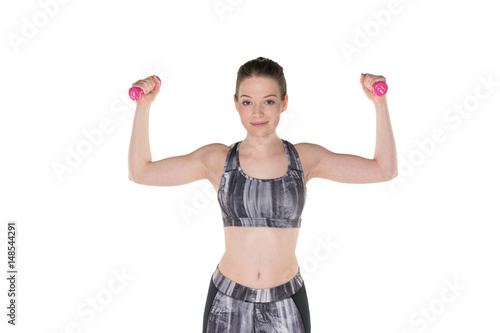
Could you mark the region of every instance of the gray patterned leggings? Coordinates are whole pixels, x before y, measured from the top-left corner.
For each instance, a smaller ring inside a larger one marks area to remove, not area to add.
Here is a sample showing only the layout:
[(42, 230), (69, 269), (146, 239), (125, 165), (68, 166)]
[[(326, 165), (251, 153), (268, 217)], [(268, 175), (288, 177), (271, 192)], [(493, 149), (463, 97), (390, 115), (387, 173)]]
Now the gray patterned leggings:
[(300, 268), (295, 277), (282, 285), (266, 289), (254, 289), (239, 284), (222, 275), (217, 265), (216, 269), (211, 278), (205, 308), (203, 324), (203, 333), (248, 333), (253, 332), (266, 333), (270, 332), (277, 333), (311, 333), (311, 328), (308, 301), (304, 282), (300, 274)]

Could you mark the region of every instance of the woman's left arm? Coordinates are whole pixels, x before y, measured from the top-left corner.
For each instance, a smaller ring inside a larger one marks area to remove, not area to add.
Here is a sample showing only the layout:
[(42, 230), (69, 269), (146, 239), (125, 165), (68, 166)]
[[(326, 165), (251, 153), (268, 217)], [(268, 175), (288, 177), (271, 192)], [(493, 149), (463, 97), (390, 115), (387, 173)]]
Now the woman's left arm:
[(306, 179), (320, 178), (347, 183), (371, 183), (389, 181), (397, 176), (398, 172), (396, 147), (388, 110), (386, 95), (378, 96), (369, 89), (375, 82), (382, 81), (386, 82), (385, 77), (368, 74), (362, 74), (360, 80), (363, 90), (367, 96), (374, 104), (376, 115), (376, 145), (373, 159), (369, 159), (355, 155), (334, 153), (319, 145), (310, 143), (302, 143), (297, 145), (304, 158), (304, 164), (307, 170)]
[(366, 87), (371, 87), (376, 82), (382, 81), (386, 82), (385, 77), (362, 73), (360, 81), (363, 90), (367, 96), (374, 104), (376, 115), (376, 144), (375, 148), (374, 159), (386, 175), (389, 175), (390, 179), (394, 178), (398, 175), (397, 154), (395, 142), (389, 114), (386, 95), (378, 96)]

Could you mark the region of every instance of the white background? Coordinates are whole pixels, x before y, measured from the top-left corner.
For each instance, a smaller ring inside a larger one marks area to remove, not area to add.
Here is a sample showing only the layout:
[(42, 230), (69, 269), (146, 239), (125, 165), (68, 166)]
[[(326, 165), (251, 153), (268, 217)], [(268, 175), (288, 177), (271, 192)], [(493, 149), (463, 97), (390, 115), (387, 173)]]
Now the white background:
[[(278, 135), (294, 144), (312, 141), (333, 151), (372, 158), (375, 144), (375, 109), (362, 90), (358, 79), (363, 72), (386, 76), (389, 87), (388, 104), (398, 150), (399, 176), (390, 182), (371, 184), (346, 184), (320, 179), (311, 180), (296, 254), (307, 284), (313, 332), (491, 332), (499, 330), (500, 290), (499, 254), (498, 169), (500, 82), (498, 34), (500, 23), (491, 1), (400, 1), (389, 18), (392, 1), (219, 1), (230, 9), (216, 9), (212, 0), (172, 1), (26, 1), (4, 2), (0, 16), (2, 34), (0, 146), (0, 218), (1, 266), (6, 275), (6, 228), (8, 220), (18, 221), (18, 332), (200, 332), (210, 278), (225, 249), (219, 204), (207, 179), (172, 188), (137, 185), (128, 179), (127, 157), (135, 106), (126, 93), (134, 81), (156, 73), (164, 83), (150, 113), (150, 138), (153, 160), (186, 154), (205, 144), (217, 142), (229, 145), (246, 137), (232, 100), (238, 67), (259, 55), (273, 59), (285, 68), (290, 105), (282, 117)], [(0, 279), (1, 332), (14, 331), (6, 322), (7, 280)], [(76, 165), (68, 166), (69, 151), (91, 147)], [(123, 272), (132, 278), (123, 286), (114, 280), (114, 272)], [(357, 53), (346, 56), (341, 45), (357, 46)], [(434, 131), (441, 131), (441, 141), (430, 144)], [(466, 288), (452, 293), (449, 282)], [(489, 91), (480, 78), (494, 82)], [(87, 302), (97, 298), (98, 312)], [(107, 122), (107, 134), (100, 131), (101, 122)], [(322, 244), (338, 244), (327, 252)], [(109, 283), (122, 291), (110, 293)], [(93, 145), (85, 133), (94, 133)]]

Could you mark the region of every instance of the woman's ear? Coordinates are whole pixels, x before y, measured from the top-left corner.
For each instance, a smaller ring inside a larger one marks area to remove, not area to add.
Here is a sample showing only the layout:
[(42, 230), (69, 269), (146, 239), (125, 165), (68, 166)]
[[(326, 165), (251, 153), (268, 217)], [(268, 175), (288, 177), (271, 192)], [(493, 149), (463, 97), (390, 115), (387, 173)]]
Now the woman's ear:
[(281, 102), (282, 106), (282, 111), (280, 112), (284, 112), (287, 108), (288, 104), (288, 94), (286, 94), (283, 101)]

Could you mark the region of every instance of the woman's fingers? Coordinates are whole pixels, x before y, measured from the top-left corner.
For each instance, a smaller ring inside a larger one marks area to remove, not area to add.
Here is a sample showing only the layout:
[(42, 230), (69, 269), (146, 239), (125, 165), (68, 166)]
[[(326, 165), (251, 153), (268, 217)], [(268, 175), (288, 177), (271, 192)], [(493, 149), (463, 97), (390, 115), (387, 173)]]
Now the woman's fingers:
[(360, 83), (365, 94), (373, 103), (377, 102), (385, 101), (385, 94), (387, 91), (387, 86), (384, 86), (380, 87), (376, 86), (377, 90), (378, 91), (374, 91), (374, 85), (378, 82), (386, 82), (386, 78), (381, 75), (375, 75), (367, 73), (362, 73), (360, 79)]
[(365, 93), (367, 93), (371, 92), (371, 89), (367, 88), (370, 87), (366, 85), (367, 75), (364, 73), (361, 74), (360, 83)]
[(364, 73), (364, 86), (370, 90), (370, 91), (374, 91), (373, 90), (372, 88), (374, 83), (381, 81), (386, 82), (386, 78), (384, 76), (380, 75), (375, 75), (367, 73)]
[(144, 79), (136, 81), (132, 86), (133, 87), (137, 87), (142, 89), (144, 93), (144, 94), (148, 94), (150, 92), (155, 88), (158, 83), (159, 86), (160, 82), (156, 76), (151, 76)]

